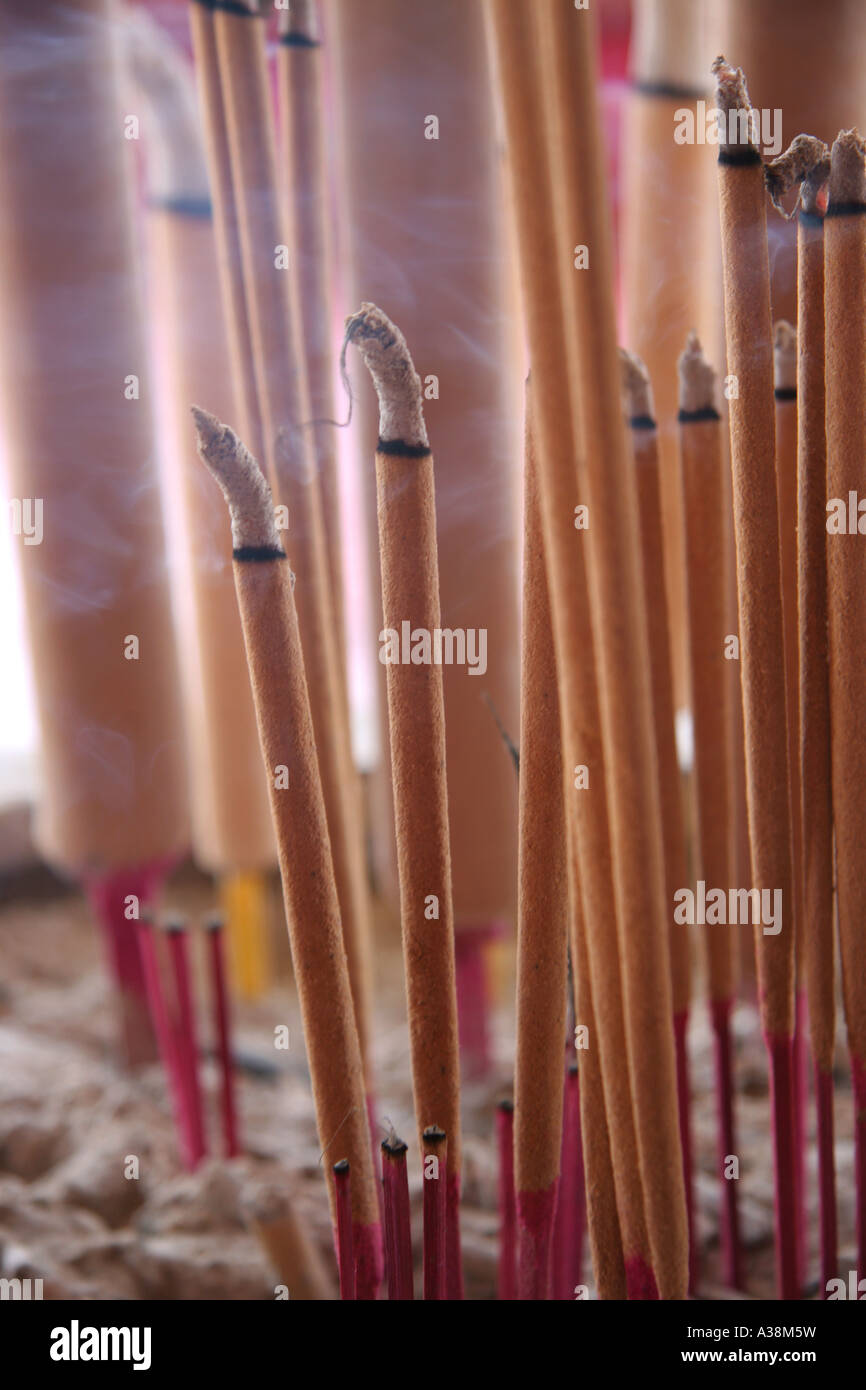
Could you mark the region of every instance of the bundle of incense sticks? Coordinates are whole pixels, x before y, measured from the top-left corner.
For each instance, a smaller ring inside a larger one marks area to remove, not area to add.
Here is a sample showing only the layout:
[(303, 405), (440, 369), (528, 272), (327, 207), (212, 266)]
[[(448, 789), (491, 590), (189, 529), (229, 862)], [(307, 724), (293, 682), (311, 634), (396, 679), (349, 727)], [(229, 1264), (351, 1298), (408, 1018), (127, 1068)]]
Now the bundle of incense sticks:
[[(323, 33), (313, 0), (296, 0), (280, 18), (273, 102), (264, 10), (242, 0), (191, 0), (190, 13), (208, 171), (208, 208), (195, 138), (150, 212), (165, 320), (171, 327), (172, 422), (191, 407), (208, 513), (185, 472), (181, 490), (205, 687), (234, 679), (234, 697), (208, 689), (207, 730), (196, 756), (208, 777), (198, 855), (223, 880), (230, 919), (254, 923), (271, 845), (277, 856), (337, 1261), (328, 1272), (286, 1200), (249, 1218), (279, 1276), (313, 1298), (424, 1300), (463, 1298), (461, 1066), (469, 1050), (457, 1009), (461, 957), (480, 980), (478, 943), (517, 898), (514, 1097), (487, 1104), (498, 1175), (499, 1299), (682, 1299), (703, 1289), (715, 1240), (727, 1288), (748, 1293), (752, 1274), (741, 1234), (737, 1026), (739, 925), (752, 931), (767, 1072), (778, 1294), (798, 1298), (810, 1283), (810, 1105), (815, 1102), (821, 1291), (829, 1297), (850, 1232), (839, 1230), (834, 1132), (836, 916), (854, 1099), (857, 1267), (866, 1275), (866, 758), (860, 674), (866, 625), (860, 481), (866, 446), (866, 142), (848, 129), (831, 146), (804, 135), (773, 161), (760, 152), (742, 71), (717, 58), (719, 230), (727, 363), (725, 416), (710, 340), (689, 332), (712, 246), (688, 272), (675, 314), (679, 363), (632, 304), (652, 363), (618, 347), (612, 227), (601, 129), (594, 11), (567, 0), (483, 0), (495, 70), (487, 97), (502, 108), (513, 244), (531, 372), (525, 398), (521, 636), (496, 669), (521, 659), (515, 874), (507, 886), (494, 871), (507, 837), (469, 885), (467, 766), (449, 766), (471, 731), (443, 676), (455, 573), (440, 585), (439, 473), (437, 424), (413, 357), (429, 351), (421, 318), (408, 335), (369, 299), (346, 319), (341, 356), (333, 345), (332, 190)], [(29, 566), (48, 750), (63, 747), (70, 794), (47, 799), (42, 835), (52, 857), (83, 877), (108, 930), (130, 1041), (145, 1053), (149, 1027), (159, 1049), (183, 1165), (193, 1170), (216, 1145), (209, 1134), (197, 999), (209, 999), (223, 1154), (241, 1153), (223, 917), (208, 917), (203, 933), (148, 906), (163, 870), (182, 846), (185, 807), (176, 768), (165, 779), (164, 815), (150, 781), (138, 788), (145, 817), (113, 819), (95, 748), (87, 776), (46, 692), (77, 641), (99, 669), (102, 635), (82, 612), (66, 627), (38, 596), (66, 575), (55, 551)], [(345, 582), (332, 380), (353, 350), (371, 380), (379, 422), (360, 441), (375, 498), (388, 740), (415, 1132), (373, 1145), (371, 915), (344, 646)], [(112, 632), (135, 623), (163, 656), (147, 700), (124, 668), (112, 699), (82, 680), (77, 704), (109, 729), (124, 692), (138, 714), (129, 734), (138, 782), (171, 724), (176, 701), (165, 592), (141, 594), (138, 573), (107, 562)], [(0, 183), (28, 214), (21, 227), (0, 209), (0, 287), (24, 343), (37, 294), (45, 221), (29, 165), (41, 126), (0, 57), (0, 115), (21, 99), (31, 140), (17, 148), (0, 129)], [(4, 346), (0, 380), (14, 426), (13, 469), (52, 495), (66, 446), (43, 422), (38, 393)], [(646, 142), (669, 104), (698, 87), (691, 34), (671, 67), (644, 30), (632, 114)], [(767, 202), (788, 208), (796, 195), (797, 311), (781, 319), (771, 298)], [(701, 1028), (714, 1063), (715, 1142), (696, 1150), (694, 1037)], [(96, 99), (87, 51), (75, 46), (67, 81), (89, 96), (81, 127), (95, 133), (115, 110)], [(704, 200), (711, 146), (677, 166), (676, 207)], [(105, 332), (135, 364), (140, 351), (133, 300), (119, 295)], [(120, 271), (126, 214), (108, 175), (94, 184)], [(217, 776), (218, 750), (235, 712), (246, 796), (232, 807), (233, 775)], [(221, 303), (203, 344), (191, 330), (196, 301), (218, 281)], [(674, 720), (683, 701), (692, 711), (693, 763), (680, 767)], [(92, 418), (73, 413), (74, 433), (94, 458), (110, 451)], [(264, 958), (244, 933), (247, 993), (268, 982)], [(111, 486), (102, 521), (124, 534), (123, 491)], [(213, 594), (201, 575), (201, 546), (224, 558)], [(713, 1212), (697, 1210), (699, 1163), (712, 1174)], [(132, 425), (127, 460), (147, 452), (144, 417)], [(447, 486), (466, 465), (448, 433)], [(86, 268), (89, 222), (70, 242)], [(740, 795), (746, 781), (749, 841), (743, 854)], [(344, 19), (338, 45), (345, 64), (355, 28)], [(40, 292), (63, 298), (56, 268)], [(491, 584), (502, 618), (512, 603)], [(644, 258), (630, 241), (631, 277)]]

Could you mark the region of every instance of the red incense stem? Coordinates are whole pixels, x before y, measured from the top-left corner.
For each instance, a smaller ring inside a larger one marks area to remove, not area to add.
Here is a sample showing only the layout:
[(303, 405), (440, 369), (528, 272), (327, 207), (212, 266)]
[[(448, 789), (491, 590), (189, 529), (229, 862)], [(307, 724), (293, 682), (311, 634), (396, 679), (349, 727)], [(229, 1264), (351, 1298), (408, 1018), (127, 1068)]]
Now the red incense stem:
[(138, 937), (143, 971), (151, 1015), (163, 1067), (172, 1101), (172, 1105), (184, 1166), (191, 1170), (196, 1166), (195, 1150), (181, 1067), (164, 997), (155, 940), (149, 917), (144, 915), (138, 923)]
[(139, 948), (136, 923), (143, 908), (153, 904), (169, 866), (165, 861), (112, 870), (104, 875), (85, 877), (84, 886), (94, 915), (100, 927), (108, 959), (109, 971), (119, 991), (124, 1050), (128, 1064), (134, 1065), (153, 1060), (158, 1050), (148, 1003), (147, 990)]
[(224, 1150), (226, 1157), (236, 1157), (241, 1151), (235, 1097), (234, 1071), (231, 1048), (231, 1020), (226, 974), (223, 922), (219, 916), (213, 916), (206, 921), (205, 926), (208, 935), (213, 1019), (221, 1074), (221, 1108)]
[(793, 1062), (793, 1040), (790, 1035), (767, 1035), (770, 1069), (770, 1085), (775, 1173), (775, 1212), (777, 1285), (779, 1298), (787, 1300), (798, 1297), (796, 1237), (796, 1207), (794, 1181)]
[(808, 1226), (806, 1161), (807, 1147), (809, 1075), (808, 1030), (808, 1013), (805, 987), (797, 989), (793, 1065), (794, 1146), (794, 1172), (796, 1207), (797, 1268), (799, 1290), (803, 1290), (807, 1280), (808, 1258)]
[(586, 1214), (582, 1137), (580, 1122), (580, 1087), (578, 1067), (573, 1062), (566, 1069), (563, 1111), (563, 1132), (561, 1166), (553, 1245), (552, 1297), (558, 1301), (574, 1300), (576, 1287), (581, 1281)]
[(349, 1161), (344, 1159), (336, 1163), (333, 1168), (335, 1180), (337, 1221), (337, 1252), (340, 1294), (341, 1300), (356, 1300), (356, 1294), (353, 1231), (351, 1203), (350, 1168)]
[(832, 1071), (824, 1070), (816, 1062), (814, 1072), (817, 1120), (819, 1173), (820, 1215), (820, 1249), (823, 1296), (827, 1298), (829, 1281), (837, 1277), (838, 1261), (837, 1238), (837, 1219), (834, 1140), (833, 1087)]
[(448, 1301), (461, 1301), (464, 1296), (462, 1261), (460, 1238), (460, 1208), (461, 1182), (460, 1173), (456, 1171), (446, 1174), (446, 1275), (447, 1295)]
[(516, 1249), (516, 1210), (514, 1176), (513, 1124), (513, 1101), (504, 1100), (498, 1103), (496, 1118), (496, 1129), (499, 1169), (500, 1254), (498, 1280), (498, 1298), (503, 1301), (517, 1300)]
[(712, 1001), (718, 1119), (718, 1172), (722, 1190), (721, 1215), (720, 1219), (723, 1275), (726, 1285), (733, 1289), (742, 1289), (742, 1253), (739, 1225), (737, 1178), (725, 1178), (725, 1169), (729, 1158), (736, 1155), (730, 1025), (731, 999)]
[(413, 1301), (413, 1272), (409, 1191), (406, 1155), (408, 1146), (395, 1135), (381, 1144), (384, 1194), (385, 1230), (389, 1300)]
[(858, 1281), (866, 1277), (866, 1064), (852, 1053), (851, 1065), (855, 1115), (855, 1168), (857, 1247), (857, 1269)]
[(455, 927), (455, 961), (459, 1041), (464, 1075), (471, 1079), (479, 1079), (489, 1074), (491, 1065), (488, 1022), (489, 1006), (485, 948), (489, 939), (501, 934), (501, 928), (496, 924), (481, 926), (457, 923)]
[(423, 1131), (423, 1271), (425, 1300), (446, 1300), (447, 1294), (446, 1222), (447, 1194), (446, 1177), (447, 1139), (444, 1131), (432, 1125)]
[(190, 975), (187, 932), (184, 924), (176, 919), (165, 923), (172, 963), (178, 1012), (175, 1033), (176, 1052), (183, 1082), (191, 1141), (191, 1156), (197, 1164), (207, 1151), (202, 1095), (199, 1080), (199, 1054), (197, 1042), (195, 1012)]
[(700, 1275), (700, 1264), (694, 1184), (694, 1169), (691, 1118), (691, 1092), (689, 1076), (687, 1041), (689, 1011), (685, 1009), (673, 1015), (679, 1124), (689, 1238), (689, 1293), (695, 1293)]

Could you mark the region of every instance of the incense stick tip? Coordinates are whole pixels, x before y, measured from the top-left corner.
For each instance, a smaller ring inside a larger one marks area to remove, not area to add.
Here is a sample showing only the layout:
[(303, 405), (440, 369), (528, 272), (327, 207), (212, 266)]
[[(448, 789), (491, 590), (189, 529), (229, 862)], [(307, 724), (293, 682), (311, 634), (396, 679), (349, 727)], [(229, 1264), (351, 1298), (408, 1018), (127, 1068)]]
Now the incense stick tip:
[(820, 192), (829, 175), (829, 152), (825, 143), (817, 137), (800, 133), (792, 142), (788, 149), (765, 165), (765, 178), (769, 194), (776, 208), (787, 216), (780, 204), (781, 197), (795, 184), (801, 184), (800, 201), (807, 211), (815, 211), (820, 197)]
[(775, 390), (788, 392), (796, 389), (797, 379), (797, 330), (786, 320), (778, 320), (774, 328), (774, 356)]
[(678, 359), (679, 391), (679, 410), (686, 414), (715, 410), (716, 373), (704, 354), (702, 346), (697, 335), (692, 331), (688, 336), (685, 349)]
[(732, 66), (723, 55), (719, 55), (712, 64), (711, 70), (716, 79), (716, 99), (719, 109), (726, 113), (732, 110), (742, 109), (747, 110), (751, 108), (743, 70)]
[(233, 546), (236, 551), (282, 550), (282, 544), (276, 527), (271, 490), (256, 461), (233, 430), (201, 407), (193, 405), (191, 409), (196, 428), (199, 454), (221, 488), (228, 504), (231, 518)]
[(866, 202), (866, 146), (857, 128), (840, 132), (833, 144), (830, 156), (829, 197), (830, 208), (834, 205)]
[(380, 412), (379, 428), (380, 440), (390, 444), (403, 444), (414, 450), (429, 450), (429, 441), (423, 416), (421, 380), (416, 371), (404, 336), (381, 309), (369, 302), (364, 302), (358, 311), (346, 319), (345, 341), (354, 343), (370, 373), (378, 396)]
[(624, 412), (629, 420), (654, 420), (654, 404), (651, 384), (648, 371), (643, 361), (635, 354), (620, 347), (621, 388)]

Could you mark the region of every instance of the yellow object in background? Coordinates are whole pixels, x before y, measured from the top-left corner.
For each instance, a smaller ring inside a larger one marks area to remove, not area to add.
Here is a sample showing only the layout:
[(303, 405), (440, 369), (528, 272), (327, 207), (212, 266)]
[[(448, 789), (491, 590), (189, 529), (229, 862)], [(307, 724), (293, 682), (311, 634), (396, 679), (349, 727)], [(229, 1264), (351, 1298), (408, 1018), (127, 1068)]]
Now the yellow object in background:
[(269, 936), (269, 899), (267, 875), (257, 871), (229, 873), (221, 881), (221, 898), (228, 929), (229, 963), (232, 982), (242, 998), (255, 999), (269, 989), (272, 981), (272, 965)]

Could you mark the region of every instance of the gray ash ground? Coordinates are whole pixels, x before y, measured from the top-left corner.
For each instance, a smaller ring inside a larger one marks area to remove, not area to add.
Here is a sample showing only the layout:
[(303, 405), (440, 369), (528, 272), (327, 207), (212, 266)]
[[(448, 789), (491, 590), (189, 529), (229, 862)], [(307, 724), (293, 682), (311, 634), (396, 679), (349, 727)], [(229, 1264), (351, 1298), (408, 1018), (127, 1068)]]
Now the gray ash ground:
[[(212, 1154), (193, 1175), (180, 1170), (165, 1084), (157, 1064), (130, 1075), (116, 1061), (115, 1026), (97, 938), (82, 899), (71, 895), (0, 906), (0, 949), (4, 962), (0, 1012), (0, 1275), (43, 1279), (46, 1299), (273, 1299), (277, 1279), (247, 1221), (251, 1210), (264, 1192), (285, 1191), (321, 1251), (329, 1272), (334, 1270), (327, 1202), (305, 1063), (301, 1024), (284, 942), (277, 937), (283, 970), (274, 989), (261, 1001), (235, 1006), (235, 1046), (241, 1060), (239, 1091), (244, 1157), (227, 1162), (219, 1156), (218, 1072), (209, 1056), (202, 1068)], [(774, 1297), (772, 1168), (764, 1055), (753, 1007), (744, 1003), (735, 1016), (742, 1230), (746, 1248), (747, 1294), (732, 1295), (720, 1286), (711, 1037), (703, 1009), (695, 1010), (691, 1038), (702, 1281), (699, 1298)], [(493, 1026), (493, 1075), (464, 1088), (465, 1145), (463, 1231), (467, 1298), (495, 1299), (497, 1250), (496, 1165), (493, 1142), (495, 1103), (511, 1087), (513, 1024), (507, 980)], [(420, 1172), (414, 1135), (399, 942), (387, 927), (377, 955), (377, 1032), (374, 1040), (381, 1139), (391, 1124), (409, 1143), (416, 1264), (416, 1295), (420, 1295)], [(837, 1091), (837, 1147), (841, 1274), (854, 1265), (852, 1108), (846, 1073), (841, 1069)], [(199, 876), (184, 872), (172, 885), (166, 901), (195, 917), (212, 907), (209, 888)], [(812, 1294), (817, 1280), (816, 1153), (810, 1144), (809, 1171)], [(200, 994), (199, 1042), (209, 1055), (212, 1039), (204, 991)], [(290, 1049), (274, 1049), (274, 1027), (288, 1025)], [(128, 1155), (139, 1158), (139, 1179), (123, 1176)]]

